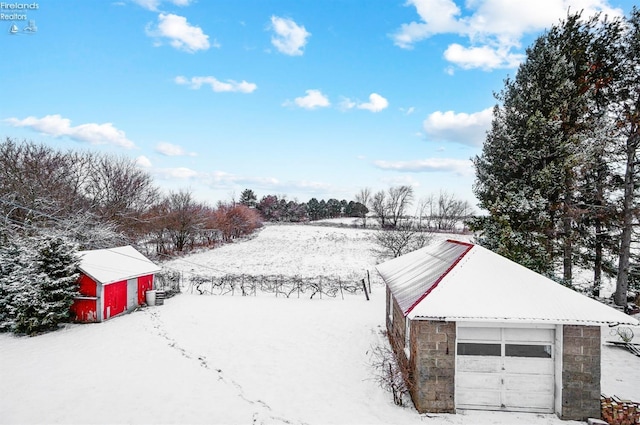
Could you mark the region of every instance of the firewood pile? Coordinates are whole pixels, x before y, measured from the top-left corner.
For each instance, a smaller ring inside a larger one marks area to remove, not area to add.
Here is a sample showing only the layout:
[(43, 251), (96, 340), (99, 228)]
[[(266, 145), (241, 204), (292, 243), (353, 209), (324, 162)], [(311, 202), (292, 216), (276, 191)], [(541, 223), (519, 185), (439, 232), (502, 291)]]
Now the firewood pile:
[(615, 396), (610, 396), (601, 395), (601, 411), (602, 419), (610, 425), (636, 425), (640, 424), (640, 403), (621, 399)]

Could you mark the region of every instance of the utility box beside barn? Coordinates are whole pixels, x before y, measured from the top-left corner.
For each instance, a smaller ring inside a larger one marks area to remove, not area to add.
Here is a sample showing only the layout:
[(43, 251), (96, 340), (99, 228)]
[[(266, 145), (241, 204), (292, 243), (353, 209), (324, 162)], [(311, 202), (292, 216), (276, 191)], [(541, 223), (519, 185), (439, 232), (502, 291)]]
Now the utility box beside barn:
[(639, 325), (636, 319), (576, 292), (480, 246), (448, 239), (380, 264), (377, 268), (387, 286), (386, 324), (390, 343), (409, 380), (410, 394), (416, 408), (421, 413), (453, 413), (463, 409), (555, 413), (562, 419), (585, 420), (589, 417), (600, 418), (601, 330), (602, 325)]
[(79, 296), (75, 298), (71, 309), (76, 321), (83, 322), (101, 322), (117, 315), (133, 310), (144, 303), (146, 292), (153, 289), (154, 283), (154, 275), (161, 269), (130, 245), (114, 248), (85, 251), (79, 252), (80, 259)]

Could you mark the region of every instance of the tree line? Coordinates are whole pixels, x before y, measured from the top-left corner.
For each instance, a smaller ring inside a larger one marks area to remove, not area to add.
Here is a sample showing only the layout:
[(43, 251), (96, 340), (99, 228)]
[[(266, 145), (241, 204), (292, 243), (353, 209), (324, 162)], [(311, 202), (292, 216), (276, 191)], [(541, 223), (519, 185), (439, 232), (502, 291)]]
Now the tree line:
[(496, 95), (499, 104), (494, 108), (492, 123), (481, 154), (475, 157), (476, 179), (474, 190), (482, 208), (490, 214), (474, 221), (473, 228), (481, 232), (480, 243), (505, 256), (570, 286), (575, 282), (575, 269), (592, 269), (593, 293), (597, 295), (604, 275), (616, 278), (615, 303), (626, 306), (628, 285), (638, 281), (637, 256), (631, 248), (632, 240), (637, 242), (638, 210), (638, 150), (640, 146), (640, 12), (636, 6), (628, 18), (609, 19), (600, 15), (589, 18), (574, 13), (539, 37), (527, 51), (526, 59), (520, 66), (514, 78), (508, 78), (501, 92)]
[(287, 195), (265, 195), (258, 201), (257, 196), (253, 190), (247, 188), (240, 194), (239, 203), (246, 206), (258, 210), (265, 221), (276, 222), (301, 222), (314, 221), (332, 218), (349, 217), (360, 217), (367, 214), (369, 211), (365, 204), (355, 201), (340, 200), (333, 198), (328, 200), (312, 198), (307, 202), (300, 202), (296, 200), (287, 200)]
[(171, 191), (165, 195), (156, 187), (150, 175), (128, 158), (90, 152), (63, 151), (41, 144), (30, 142), (16, 142), (8, 138), (0, 146), (0, 239), (7, 240), (18, 234), (27, 235), (49, 232), (57, 232), (77, 244), (79, 249), (97, 249), (127, 244), (152, 246), (156, 249), (149, 254), (168, 255), (202, 246), (210, 246), (249, 234), (262, 225), (259, 213), (241, 204), (220, 202), (214, 207), (196, 200), (188, 190)]

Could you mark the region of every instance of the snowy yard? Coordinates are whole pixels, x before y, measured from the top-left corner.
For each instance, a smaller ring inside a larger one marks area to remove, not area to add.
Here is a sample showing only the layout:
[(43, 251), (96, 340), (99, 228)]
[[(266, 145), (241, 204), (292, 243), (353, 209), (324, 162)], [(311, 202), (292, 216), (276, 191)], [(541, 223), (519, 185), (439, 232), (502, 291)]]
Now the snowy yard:
[[(419, 415), (414, 409), (394, 406), (391, 395), (381, 390), (373, 380), (367, 354), (371, 346), (383, 339), (385, 301), (383, 287), (374, 279), (371, 301), (366, 301), (363, 294), (321, 299), (275, 297), (271, 294), (254, 297), (181, 295), (167, 300), (163, 306), (149, 307), (99, 324), (67, 326), (61, 331), (31, 338), (0, 335), (0, 424), (40, 423), (112, 423), (304, 424), (570, 424), (551, 415), (487, 412), (462, 412), (456, 415)], [(311, 276), (320, 273), (349, 277), (372, 271), (375, 261), (370, 254), (369, 230), (307, 226), (267, 226), (254, 238), (171, 262), (172, 269), (206, 274), (243, 273)], [(640, 359), (621, 349), (603, 345), (602, 389), (605, 393), (640, 400)]]

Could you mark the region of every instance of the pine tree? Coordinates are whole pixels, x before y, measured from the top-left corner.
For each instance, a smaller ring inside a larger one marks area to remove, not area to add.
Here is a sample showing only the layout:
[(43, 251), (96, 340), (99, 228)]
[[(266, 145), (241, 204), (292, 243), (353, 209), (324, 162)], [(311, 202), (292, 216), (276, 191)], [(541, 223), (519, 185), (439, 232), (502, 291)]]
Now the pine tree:
[(492, 249), (539, 272), (554, 276), (558, 262), (562, 264), (563, 282), (571, 286), (573, 277), (572, 266), (578, 259), (576, 255), (584, 246), (583, 236), (578, 230), (584, 219), (581, 207), (585, 202), (579, 198), (586, 188), (581, 178), (586, 174), (585, 170), (597, 170), (596, 156), (588, 154), (598, 149), (589, 149), (589, 143), (599, 145), (603, 140), (593, 138), (596, 127), (601, 124), (604, 108), (594, 107), (599, 102), (608, 100), (600, 96), (604, 85), (610, 84), (613, 62), (609, 57), (615, 43), (616, 23), (600, 22), (598, 16), (584, 21), (579, 14), (574, 14), (539, 38), (527, 52), (527, 59), (520, 67), (514, 80), (508, 79), (498, 98), (503, 104), (494, 109), (494, 119), (481, 155), (474, 159), (477, 174), (474, 190), (482, 208), (489, 210), (489, 216), (476, 221), (475, 228), (482, 227), (484, 234), (479, 241)]
[(44, 236), (36, 244), (36, 269), (42, 276), (39, 284), (41, 301), (43, 306), (41, 324), (45, 329), (55, 329), (59, 323), (68, 321), (70, 308), (74, 298), (78, 293), (78, 272), (79, 260), (76, 246), (59, 236)]
[(79, 263), (76, 253), (76, 247), (59, 236), (40, 236), (35, 242), (24, 240), (10, 243), (0, 249), (0, 330), (31, 335), (41, 332), (56, 329), (59, 323), (68, 321), (70, 308), (74, 297), (78, 294), (77, 271)]
[(622, 44), (622, 52), (619, 63), (623, 76), (616, 92), (618, 96), (618, 101), (614, 110), (618, 118), (617, 122), (622, 131), (623, 142), (621, 148), (624, 153), (624, 165), (622, 215), (622, 229), (619, 256), (618, 274), (616, 284), (615, 303), (619, 305), (626, 305), (630, 274), (632, 274), (631, 253), (631, 243), (634, 223), (637, 219), (637, 209), (636, 192), (637, 186), (635, 182), (638, 176), (638, 151), (640, 147), (640, 10), (635, 6), (628, 21), (629, 26)]
[(0, 246), (0, 332), (13, 331), (15, 327), (17, 318), (26, 308), (30, 299), (36, 298), (34, 282), (34, 276), (33, 269), (29, 255), (23, 246), (14, 240)]
[(239, 202), (244, 205), (248, 206), (249, 207), (256, 207), (257, 203), (257, 197), (253, 191), (253, 190), (249, 189), (245, 189), (241, 194)]

